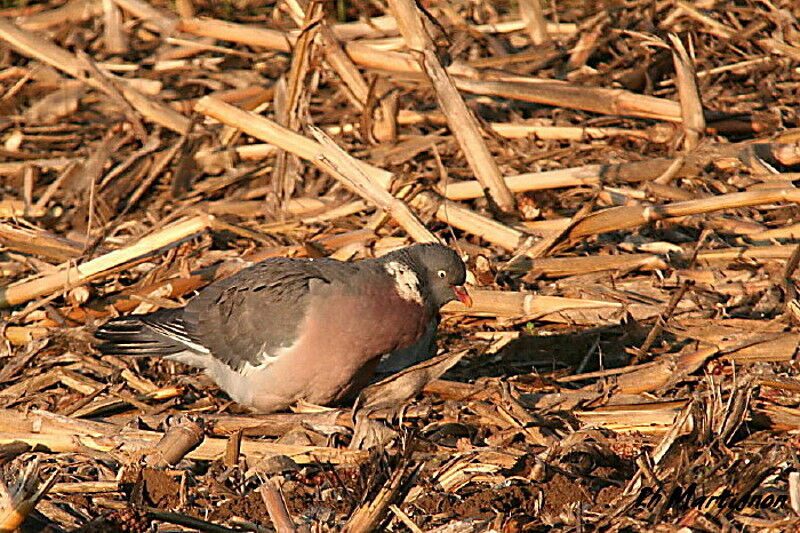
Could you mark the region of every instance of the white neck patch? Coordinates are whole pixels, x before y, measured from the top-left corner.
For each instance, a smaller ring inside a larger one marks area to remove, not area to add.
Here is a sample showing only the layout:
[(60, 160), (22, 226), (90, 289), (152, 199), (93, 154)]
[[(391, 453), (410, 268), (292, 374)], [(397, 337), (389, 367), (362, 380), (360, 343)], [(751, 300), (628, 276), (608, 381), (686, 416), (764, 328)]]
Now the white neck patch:
[(395, 280), (395, 289), (400, 297), (407, 301), (412, 301), (422, 305), (423, 301), (422, 296), (419, 291), (419, 280), (415, 272), (409, 267), (397, 261), (387, 262), (384, 268)]

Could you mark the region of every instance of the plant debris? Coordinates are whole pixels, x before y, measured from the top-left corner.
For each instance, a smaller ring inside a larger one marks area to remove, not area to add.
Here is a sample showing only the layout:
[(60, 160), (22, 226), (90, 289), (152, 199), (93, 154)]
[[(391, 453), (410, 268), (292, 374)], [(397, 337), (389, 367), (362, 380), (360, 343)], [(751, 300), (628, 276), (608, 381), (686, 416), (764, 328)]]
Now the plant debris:
[[(800, 402), (798, 268), (800, 261), (800, 118), (800, 6), (790, 0), (723, 2), (436, 2), (206, 1), (72, 0), (4, 4), (0, 11), (0, 429), (0, 531), (349, 531), (787, 531), (800, 527)], [(416, 242), (450, 243), (469, 263), (473, 307), (451, 302), (444, 309), (437, 357), (371, 384), (354, 406), (297, 405), (293, 412), (254, 416), (238, 406), (198, 371), (170, 361), (102, 356), (92, 347), (92, 329), (111, 317), (181, 306), (199, 289), (264, 258), (282, 256), (362, 259)]]

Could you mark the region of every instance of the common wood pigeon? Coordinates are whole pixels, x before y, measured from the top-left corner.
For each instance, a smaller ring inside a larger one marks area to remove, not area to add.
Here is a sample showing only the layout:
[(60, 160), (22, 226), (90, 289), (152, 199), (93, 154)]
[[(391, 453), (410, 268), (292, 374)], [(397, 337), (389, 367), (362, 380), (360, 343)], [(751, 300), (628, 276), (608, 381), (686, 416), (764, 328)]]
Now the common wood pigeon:
[(354, 396), (368, 383), (383, 355), (385, 369), (406, 365), (430, 351), (441, 305), (457, 299), (469, 306), (472, 300), (464, 287), (466, 266), (454, 251), (440, 244), (417, 244), (394, 251), (381, 257), (350, 263), (330, 259), (270, 258), (242, 270), (201, 290), (185, 307), (112, 319), (95, 332), (102, 354), (163, 357), (201, 368), (238, 403), (261, 413), (282, 410), (301, 400), (320, 405), (331, 405)]

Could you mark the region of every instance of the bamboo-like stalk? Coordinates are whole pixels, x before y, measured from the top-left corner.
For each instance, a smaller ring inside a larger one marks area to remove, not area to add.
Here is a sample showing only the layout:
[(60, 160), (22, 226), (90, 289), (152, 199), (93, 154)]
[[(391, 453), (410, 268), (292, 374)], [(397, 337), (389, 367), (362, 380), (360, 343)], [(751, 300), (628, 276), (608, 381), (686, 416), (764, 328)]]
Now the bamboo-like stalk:
[(512, 267), (505, 270), (519, 272), (528, 272), (532, 275), (540, 275), (556, 277), (569, 276), (609, 270), (640, 270), (649, 271), (669, 268), (667, 264), (661, 257), (650, 254), (624, 254), (620, 255), (589, 256), (583, 257), (548, 257), (536, 258), (530, 268), (516, 268)]
[(438, 238), (428, 230), (404, 202), (392, 196), (388, 191), (372, 181), (363, 171), (359, 161), (348, 154), (337, 145), (319, 129), (312, 127), (312, 132), (325, 150), (325, 154), (321, 156), (326, 163), (325, 167), (328, 172), (352, 190), (389, 214), (404, 228), (416, 242), (440, 242)]
[(221, 20), (192, 18), (193, 19), (183, 19), (179, 21), (176, 29), (194, 35), (208, 37), (262, 47), (267, 49), (286, 53), (290, 52), (296, 41), (296, 37), (277, 30), (262, 28), (250, 25), (245, 25)]
[(60, 473), (59, 469), (55, 472), (43, 483), (38, 483), (39, 469), (40, 464), (38, 459), (29, 463), (19, 477), (14, 485), (10, 487), (5, 486), (6, 479), (0, 479), (0, 533), (12, 533), (18, 530), (27, 517), (33, 510), (41, 499), (51, 489)]
[(682, 125), (684, 132), (684, 150), (690, 151), (696, 148), (706, 128), (701, 99), (697, 83), (694, 66), (681, 40), (675, 34), (668, 34), (673, 47), (673, 61), (676, 73), (676, 84), (678, 91), (681, 109)]
[(758, 232), (752, 233), (748, 236), (751, 241), (767, 241), (771, 239), (791, 239), (795, 240), (800, 239), (800, 223), (790, 224), (790, 225), (767, 229)]
[(45, 216), (47, 214), (47, 210), (43, 207), (31, 206), (20, 200), (0, 200), (0, 217), (6, 218), (19, 217), (31, 217), (36, 218)]
[(126, 35), (122, 28), (122, 18), (121, 13), (117, 5), (111, 0), (102, 0), (104, 23), (103, 29), (104, 33), (104, 42), (107, 54), (126, 54), (128, 51), (128, 43)]
[(516, 81), (501, 81), (475, 80), (463, 77), (454, 77), (457, 88), (470, 93), (514, 99), (561, 107), (580, 109), (601, 114), (630, 116), (675, 122), (681, 122), (680, 106), (678, 102), (650, 96), (637, 94), (622, 90), (594, 87), (583, 87), (557, 82), (545, 82), (533, 84)]
[(208, 229), (213, 222), (213, 217), (203, 215), (181, 221), (143, 238), (131, 245), (108, 253), (79, 265), (68, 263), (62, 264), (55, 272), (0, 288), (0, 307), (17, 305), (62, 289), (71, 288), (96, 278), (111, 270), (148, 256), (166, 247), (174, 246)]
[(509, 213), (515, 209), (514, 198), (502, 178), (499, 169), (480, 132), (478, 123), (472, 112), (466, 105), (450, 77), (441, 64), (435, 52), (435, 47), (422, 22), (421, 14), (413, 0), (389, 0), (400, 30), (412, 55), (416, 58), (434, 88), (438, 104), (447, 119), (450, 128), (477, 179), (502, 211)]
[[(297, 37), (297, 32), (286, 32), (214, 19), (186, 18), (173, 22), (156, 11), (156, 19), (160, 27), (168, 27), (172, 24), (175, 30), (190, 34), (241, 43), (286, 53), (290, 51)], [(339, 38), (345, 40), (344, 49), (353, 62), (363, 67), (398, 72), (416, 73), (421, 72), (420, 66), (409, 54), (379, 49), (370, 45), (350, 40), (347, 36), (349, 30), (342, 30), (346, 25), (335, 25), (333, 30)], [(476, 25), (475, 30), (487, 33), (516, 31), (525, 27), (525, 22), (518, 20), (492, 24)], [(547, 31), (551, 34), (574, 34), (577, 30), (577, 25), (569, 23), (547, 23)], [(133, 0), (119, 0), (122, 8), (134, 12), (128, 4), (134, 3)], [(147, 17), (139, 14), (137, 9), (135, 14), (146, 21)], [(396, 22), (392, 20), (391, 28), (397, 28)], [(380, 20), (381, 16), (370, 21)]]
[[(405, 205), (387, 191), (393, 178), (390, 173), (351, 157), (331, 141), (326, 146), (289, 130), (268, 119), (242, 110), (213, 98), (205, 97), (199, 101), (196, 107), (197, 111), (213, 117), (231, 126), (237, 127), (250, 134), (307, 160), (316, 166), (340, 180), (348, 187), (378, 207), (390, 213), (405, 230), (418, 242), (439, 242)], [(323, 133), (317, 130), (318, 138), (323, 139)]]
[[(621, 136), (645, 139), (655, 143), (662, 143), (667, 141), (670, 137), (654, 130), (631, 129), (612, 127), (556, 126), (544, 126), (521, 123), (492, 122), (487, 125), (499, 136), (511, 139), (531, 138), (546, 140), (593, 140)], [(421, 112), (413, 110), (401, 109), (397, 115), (397, 122), (402, 125), (417, 124), (428, 122), (436, 124), (446, 124), (446, 118), (439, 112)], [(352, 123), (328, 126), (323, 129), (328, 133), (334, 135), (356, 131), (359, 125)]]
[[(235, 214), (240, 217), (246, 217), (263, 215), (264, 204), (259, 200), (219, 200), (206, 203), (207, 212), (214, 215), (223, 214)], [(329, 211), (336, 208), (331, 206), (329, 200), (321, 198), (301, 197), (303, 198), (292, 198), (285, 206), (285, 212), (290, 215), (304, 217)], [(363, 210), (367, 206), (363, 201), (343, 211), (349, 214), (351, 210)]]
[(144, 463), (153, 468), (164, 468), (177, 464), (192, 449), (202, 442), (204, 435), (202, 420), (197, 421), (187, 417), (181, 417), (169, 427), (153, 451), (144, 458)]
[(540, 0), (519, 0), (519, 8), (522, 19), (524, 20), (526, 29), (534, 45), (539, 45), (543, 44), (549, 40), (549, 36), (547, 32), (547, 23), (544, 17)]
[(537, 317), (552, 314), (571, 309), (589, 309), (608, 308), (621, 309), (623, 304), (615, 302), (536, 295), (528, 293), (507, 291), (498, 291), (475, 289), (471, 289), (470, 294), (474, 303), (470, 308), (458, 302), (451, 302), (445, 305), (442, 310), (445, 313), (456, 314), (464, 314), (474, 316), (513, 317)]
[(10, 433), (17, 431), (24, 433), (34, 433), (38, 432), (50, 434), (67, 436), (73, 434), (96, 436), (101, 436), (111, 431), (114, 426), (108, 423), (74, 418), (41, 410), (35, 410), (27, 412), (23, 412), (12, 409), (1, 409), (0, 414), (0, 433)]
[[(580, 167), (522, 174), (504, 178), (511, 192), (520, 192), (578, 186), (594, 186), (617, 180), (622, 181), (643, 181), (655, 179), (667, 169), (673, 160), (669, 159), (658, 159), (642, 162), (625, 163), (614, 165), (588, 165)], [(474, 180), (458, 182), (453, 182), (446, 185), (443, 196), (451, 200), (466, 200), (480, 197), (483, 193), (480, 183)]]
[(680, 412), (682, 406), (686, 404), (685, 401), (660, 402), (628, 405), (617, 405), (591, 410), (581, 410), (573, 411), (574, 416), (584, 423), (593, 426), (603, 427), (617, 433), (635, 432), (650, 435), (658, 435), (670, 430)]
[(790, 258), (796, 245), (772, 245), (770, 246), (754, 246), (714, 249), (712, 250), (701, 250), (697, 255), (697, 260), (703, 263), (726, 262), (756, 260), (785, 260)]
[(576, 223), (568, 232), (568, 237), (572, 239), (612, 231), (628, 229), (648, 223), (673, 217), (678, 217), (710, 212), (726, 209), (751, 206), (784, 201), (800, 203), (800, 190), (793, 188), (782, 188), (780, 189), (767, 189), (721, 195), (714, 197), (656, 206), (625, 206), (608, 208), (591, 214)]
[[(777, 143), (743, 144), (704, 146), (681, 159), (661, 158), (645, 161), (625, 163), (613, 165), (592, 165), (551, 171), (528, 173), (506, 177), (505, 181), (512, 192), (521, 192), (583, 185), (590, 186), (620, 182), (634, 183), (655, 180), (670, 171), (670, 178), (696, 175), (700, 169), (710, 162), (726, 158), (736, 159), (743, 164), (755, 170), (762, 167), (757, 154), (766, 152), (782, 164), (791, 159), (790, 153), (797, 148), (794, 144)], [(482, 196), (481, 184), (474, 180), (450, 183), (445, 187), (444, 196), (452, 200), (465, 200)], [(676, 161), (682, 162), (675, 169)]]
[[(384, 16), (370, 17), (369, 21), (360, 21), (337, 24), (332, 27), (337, 37), (343, 40), (353, 40), (361, 38), (379, 37), (391, 34), (397, 34), (398, 28), (396, 20), (393, 16), (385, 15)], [(500, 22), (474, 25), (471, 29), (478, 32), (490, 34), (495, 33), (506, 33), (518, 31), (525, 28), (526, 22), (520, 18), (515, 20), (505, 20)], [(548, 34), (567, 35), (573, 35), (579, 30), (576, 23), (561, 23), (547, 22), (545, 28)]]
[(57, 494), (94, 494), (114, 492), (122, 492), (120, 482), (115, 480), (110, 481), (104, 480), (96, 481), (68, 482), (55, 483), (50, 492)]
[(50, 336), (52, 332), (51, 328), (31, 326), (10, 326), (0, 329), (0, 335), (7, 340), (13, 345), (22, 346), (26, 345), (32, 341)]
[(0, 244), (9, 249), (20, 252), (34, 254), (43, 258), (59, 261), (64, 261), (79, 257), (83, 252), (83, 246), (79, 243), (59, 236), (44, 230), (23, 227), (6, 223), (0, 222)]
[(422, 192), (411, 200), (412, 206), (421, 211), (433, 211), (437, 220), (481, 237), (487, 241), (498, 245), (510, 251), (516, 251), (524, 242), (525, 234), (520, 231), (470, 210), (454, 202), (443, 200), (436, 194), (429, 192)]
[(502, 137), (513, 139), (526, 138), (530, 137), (545, 140), (590, 140), (621, 136), (645, 139), (655, 142), (663, 142), (663, 137), (654, 135), (646, 130), (639, 130), (611, 127), (594, 127), (552, 126), (539, 126), (526, 124), (506, 123), (489, 123), (489, 127), (496, 133)]
[[(211, 19), (184, 19), (177, 23), (177, 29), (190, 34), (237, 42), (254, 46), (259, 46), (272, 50), (283, 52), (290, 52), (296, 40), (296, 36), (275, 30)], [(420, 67), (409, 54), (378, 50), (368, 45), (356, 42), (349, 42), (344, 44), (345, 51), (352, 60), (363, 67), (383, 69), (392, 71), (411, 72), (420, 72)]]
[(407, 476), (417, 470), (410, 467), (410, 462), (406, 459), (398, 466), (394, 470), (389, 478), (371, 500), (365, 502), (354, 511), (342, 529), (343, 533), (367, 533), (376, 530), (389, 506), (400, 493)]
[[(0, 445), (15, 441), (44, 444), (51, 452), (77, 452), (89, 449), (104, 452), (141, 454), (141, 450), (151, 450), (164, 435), (160, 432), (130, 429), (121, 433), (118, 425), (102, 422), (75, 418), (39, 410), (24, 412), (13, 409), (2, 409), (0, 413)], [(318, 446), (280, 444), (248, 439), (242, 439), (242, 453), (252, 458), (274, 454), (288, 455), (301, 464), (318, 461), (337, 463), (354, 463), (369, 456), (364, 452)], [(188, 459), (207, 460), (216, 460), (224, 456), (228, 438), (205, 438), (201, 444), (186, 455)]]
[[(325, 153), (320, 144), (304, 136), (283, 127), (271, 120), (257, 114), (245, 111), (212, 97), (207, 97), (200, 98), (195, 107), (195, 111), (209, 116), (225, 124), (239, 129), (252, 136), (279, 147), (300, 157), (307, 160), (313, 164), (319, 164), (321, 155)], [(390, 188), (393, 177), (391, 173), (360, 161), (357, 164), (368, 177), (386, 189)]]
[(260, 494), (275, 528), (278, 533), (294, 533), (298, 530), (293, 521), (288, 509), (280, 487), (277, 483), (269, 479), (263, 483), (259, 489)]
[[(55, 453), (84, 453), (88, 450), (104, 453), (128, 453), (135, 454), (143, 449), (152, 448), (163, 435), (156, 432), (142, 431), (133, 431), (125, 434), (117, 433), (101, 436), (58, 434), (0, 432), (0, 445), (18, 441), (27, 443), (33, 446), (42, 446)], [(242, 446), (242, 453), (255, 459), (269, 455), (286, 455), (299, 464), (322, 462), (352, 464), (367, 458), (368, 454), (362, 451), (316, 446), (293, 445), (243, 439)], [(185, 456), (189, 459), (215, 461), (224, 456), (228, 439), (216, 438), (208, 438)]]

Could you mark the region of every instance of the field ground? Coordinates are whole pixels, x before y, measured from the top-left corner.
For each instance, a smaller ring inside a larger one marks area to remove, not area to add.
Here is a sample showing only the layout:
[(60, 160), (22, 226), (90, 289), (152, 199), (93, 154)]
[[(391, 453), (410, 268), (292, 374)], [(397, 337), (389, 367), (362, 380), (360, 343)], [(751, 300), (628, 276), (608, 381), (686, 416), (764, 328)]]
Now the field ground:
[[(800, 417), (798, 265), (800, 261), (800, 128), (800, 7), (790, 0), (545, 2), (422, 1), (423, 12), (409, 0), (316, 2), (71, 0), (7, 6), (0, 9), (0, 405), (0, 469), (9, 493), (0, 493), (0, 530), (45, 531), (504, 531), (785, 531), (797, 529), (800, 512)], [(110, 317), (181, 305), (202, 287), (262, 258), (285, 255), (355, 260), (437, 237), (467, 257), (476, 305), (445, 307), (437, 358), (367, 388), (357, 408), (298, 406), (296, 413), (247, 414), (198, 371), (162, 360), (102, 357), (91, 346), (91, 331)]]

